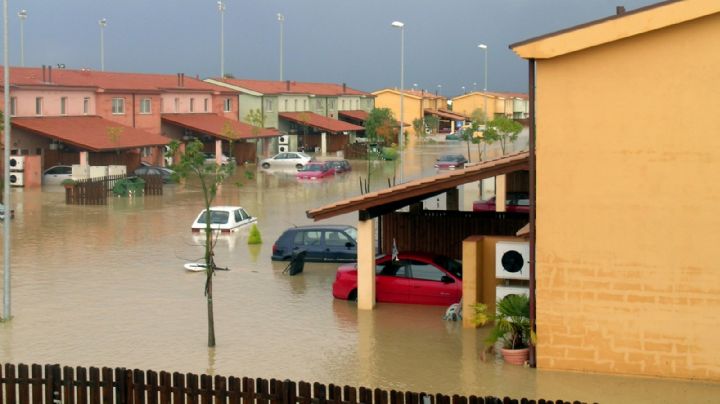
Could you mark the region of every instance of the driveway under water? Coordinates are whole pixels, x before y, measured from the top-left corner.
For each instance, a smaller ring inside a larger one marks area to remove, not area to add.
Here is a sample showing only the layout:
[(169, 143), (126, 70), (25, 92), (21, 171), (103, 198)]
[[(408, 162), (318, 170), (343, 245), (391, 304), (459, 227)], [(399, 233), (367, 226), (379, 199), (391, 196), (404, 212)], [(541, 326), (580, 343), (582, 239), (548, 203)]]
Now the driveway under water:
[[(200, 190), (190, 186), (168, 185), (163, 196), (112, 200), (108, 206), (65, 206), (62, 188), (22, 189), (12, 192), (16, 216), (12, 223), (12, 321), (0, 324), (0, 362), (122, 367), (255, 377), (288, 379), (416, 391), (609, 402), (712, 401), (720, 396), (720, 385), (669, 380), (546, 371), (505, 365), (495, 358), (481, 359), (485, 331), (462, 329), (458, 323), (441, 320), (445, 307), (381, 304), (373, 312), (358, 312), (354, 303), (334, 300), (330, 292), (337, 264), (306, 264), (304, 274), (292, 278), (282, 274), (285, 264), (270, 262), (272, 244), (286, 227), (310, 223), (304, 211), (360, 194), (360, 178), (367, 178), (368, 163), (353, 160), (353, 171), (327, 180), (298, 182), (291, 172), (255, 171), (255, 178), (240, 186), (224, 185), (214, 204), (241, 205), (257, 217), (264, 242), (259, 246), (247, 245), (247, 231), (219, 237), (215, 262), (232, 270), (218, 273), (214, 285), (217, 348), (208, 349), (203, 274), (185, 272), (182, 264), (202, 258), (202, 248), (188, 229), (202, 207)], [(420, 146), (406, 153), (405, 178), (410, 179), (434, 174), (433, 161), (441, 153), (466, 151), (464, 144)], [(391, 161), (372, 163), (372, 190), (382, 189), (397, 171)], [(479, 188), (474, 183), (462, 191), (462, 205), (468, 207), (477, 196)], [(355, 224), (357, 215), (344, 215), (327, 222)]]

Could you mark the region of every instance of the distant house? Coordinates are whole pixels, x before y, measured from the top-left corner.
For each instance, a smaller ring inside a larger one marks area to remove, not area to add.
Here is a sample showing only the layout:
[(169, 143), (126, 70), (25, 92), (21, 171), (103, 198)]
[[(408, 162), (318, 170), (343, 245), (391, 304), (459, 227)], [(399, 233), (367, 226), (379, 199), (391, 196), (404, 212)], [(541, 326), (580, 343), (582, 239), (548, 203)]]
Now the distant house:
[(526, 119), (529, 115), (529, 102), (527, 94), (502, 92), (472, 92), (452, 98), (453, 111), (470, 117), (477, 108), (484, 111), (487, 107), (487, 114), (489, 119), (499, 116), (503, 116), (514, 119)]
[(535, 218), (531, 225), (536, 285), (537, 366), (541, 368), (674, 377), (720, 381), (720, 352), (716, 347), (720, 330), (720, 216), (717, 211), (720, 198), (720, 113), (720, 2), (713, 0), (666, 1), (630, 12), (619, 9), (617, 15), (511, 45), (512, 51), (529, 61), (531, 106), (533, 100), (536, 113), (532, 113), (535, 165), (530, 169), (536, 174)]
[(262, 113), (264, 127), (277, 129), (288, 137), (282, 137), (274, 147), (278, 151), (291, 151), (300, 150), (330, 152), (341, 150), (345, 144), (352, 142), (354, 134), (365, 129), (361, 126), (339, 120), (340, 114), (344, 112), (368, 113), (374, 106), (374, 98), (371, 94), (351, 88), (344, 84), (285, 81), (252, 80), (227, 78), (221, 79), (213, 78), (204, 80), (209, 83), (227, 88), (237, 92), (240, 108), (238, 112), (240, 121), (251, 123), (248, 118), (252, 112)]
[(400, 114), (400, 97), (401, 93), (398, 89), (386, 88), (374, 92), (376, 107), (390, 109), (396, 119), (401, 120), (407, 125), (406, 129), (409, 133), (416, 134), (411, 122), (417, 119), (421, 119), (428, 115), (433, 115), (439, 118), (440, 122), (440, 131), (450, 133), (454, 132), (458, 122), (466, 121), (467, 117), (447, 109), (447, 99), (440, 95), (422, 90), (405, 90), (402, 92), (403, 98), (403, 118)]

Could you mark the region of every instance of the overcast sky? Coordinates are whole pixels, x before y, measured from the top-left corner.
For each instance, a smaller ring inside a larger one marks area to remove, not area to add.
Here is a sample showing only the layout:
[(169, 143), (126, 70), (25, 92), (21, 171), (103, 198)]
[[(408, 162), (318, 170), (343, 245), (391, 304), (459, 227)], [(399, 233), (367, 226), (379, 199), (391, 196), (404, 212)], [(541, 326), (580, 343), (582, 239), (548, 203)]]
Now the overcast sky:
[[(629, 11), (660, 0), (225, 0), (225, 71), (241, 79), (279, 79), (279, 25), (276, 14), (285, 14), (285, 79), (342, 83), (366, 91), (400, 86), (400, 31), (389, 24), (396, 19), (405, 23), (405, 86), (436, 90), (440, 84), (442, 95), (453, 96), (462, 92), (462, 88), (482, 90), (484, 54), (476, 45), (483, 43), (488, 45), (488, 90), (527, 92), (527, 64), (508, 49), (508, 44), (614, 14), (616, 5), (624, 5)], [(25, 25), (25, 66), (65, 64), (69, 68), (100, 68), (100, 18), (107, 18), (105, 33), (105, 65), (107, 71), (174, 73), (181, 72), (201, 78), (220, 75), (220, 18), (216, 0), (9, 0), (10, 62), (19, 66), (19, 10), (26, 9), (29, 15)]]

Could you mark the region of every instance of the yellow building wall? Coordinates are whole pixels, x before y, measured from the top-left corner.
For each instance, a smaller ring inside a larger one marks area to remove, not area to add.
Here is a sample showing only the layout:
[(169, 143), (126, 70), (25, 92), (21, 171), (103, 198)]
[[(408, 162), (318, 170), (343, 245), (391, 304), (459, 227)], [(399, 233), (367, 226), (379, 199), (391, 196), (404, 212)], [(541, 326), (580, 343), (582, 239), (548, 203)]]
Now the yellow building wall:
[[(403, 122), (409, 125), (405, 129), (409, 134), (413, 135), (415, 134), (412, 123), (415, 119), (423, 117), (420, 99), (407, 96), (403, 96), (403, 110), (404, 118)], [(375, 108), (388, 108), (392, 111), (395, 118), (399, 121), (401, 120), (400, 111), (400, 98), (399, 94), (388, 92), (384, 92), (380, 93), (375, 93)]]
[(720, 179), (720, 15), (717, 14), (537, 63), (537, 265), (537, 361), (541, 368), (720, 380)]
[[(473, 94), (469, 96), (453, 100), (453, 111), (467, 116), (471, 116), (473, 111), (478, 108), (484, 111), (485, 105), (484, 97), (478, 94)], [(488, 116), (491, 120), (494, 115), (496, 110), (496, 99), (492, 97), (488, 97), (487, 102)]]

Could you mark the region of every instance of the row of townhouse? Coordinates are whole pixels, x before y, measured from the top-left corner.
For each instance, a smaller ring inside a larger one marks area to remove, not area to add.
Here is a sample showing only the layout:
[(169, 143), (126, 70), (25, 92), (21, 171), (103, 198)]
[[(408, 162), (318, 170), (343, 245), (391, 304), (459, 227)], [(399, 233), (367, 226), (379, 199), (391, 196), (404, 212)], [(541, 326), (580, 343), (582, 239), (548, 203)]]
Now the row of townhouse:
[[(27, 173), (24, 184), (40, 184), (40, 172), (54, 165), (125, 165), (129, 171), (143, 163), (163, 165), (164, 146), (172, 140), (185, 142), (196, 138), (204, 142), (206, 151), (235, 157), (239, 162), (254, 162), (260, 157), (283, 151), (320, 148), (323, 153), (341, 150), (364, 127), (336, 119), (346, 113), (350, 118), (365, 117), (374, 104), (372, 95), (342, 85), (332, 84), (215, 79), (202, 80), (181, 74), (160, 74), (101, 72), (87, 70), (55, 69), (44, 67), (12, 67), (9, 72), (10, 104), (6, 109), (3, 96), (0, 107), (11, 114), (12, 137), (10, 151), (12, 155), (26, 156), (28, 161), (37, 161), (35, 174)], [(263, 114), (264, 124), (254, 128), (247, 113), (256, 108)]]
[[(461, 95), (450, 100), (438, 94), (421, 90), (402, 90), (387, 88), (372, 93), (376, 98), (375, 102), (377, 107), (390, 109), (394, 115), (403, 121), (407, 127), (407, 132), (415, 134), (415, 130), (412, 126), (413, 121), (429, 116), (436, 116), (439, 120), (441, 133), (452, 133), (467, 121), (469, 121), (474, 111), (479, 110), (483, 111), (487, 110), (487, 116), (491, 119), (498, 116), (503, 116), (514, 119), (521, 120), (528, 119), (529, 113), (528, 94), (499, 92), (473, 92)], [(400, 108), (400, 102), (401, 94), (403, 99), (403, 112), (401, 117)], [(451, 111), (448, 104), (452, 105)]]

